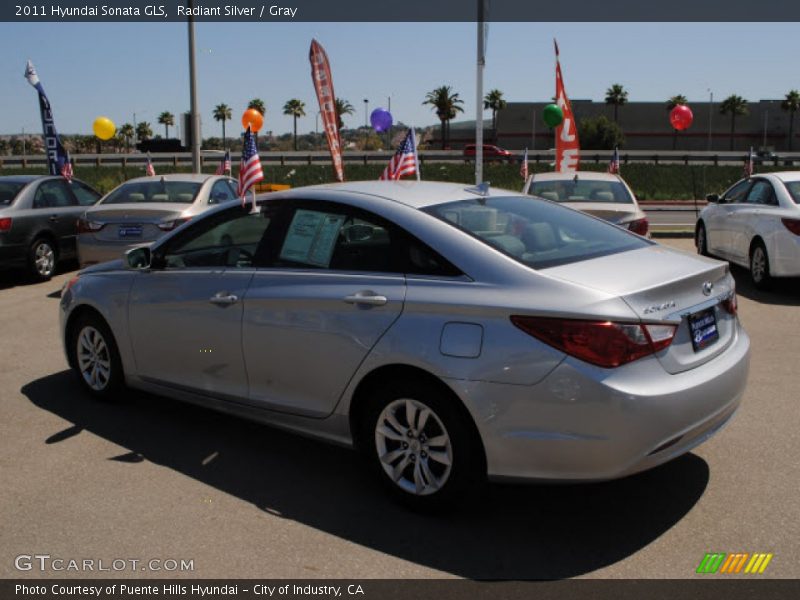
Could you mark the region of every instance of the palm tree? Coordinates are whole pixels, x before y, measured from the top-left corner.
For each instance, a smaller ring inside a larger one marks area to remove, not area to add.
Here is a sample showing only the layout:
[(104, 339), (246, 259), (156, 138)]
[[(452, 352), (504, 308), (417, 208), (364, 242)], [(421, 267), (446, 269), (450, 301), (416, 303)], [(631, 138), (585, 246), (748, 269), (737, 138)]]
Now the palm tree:
[(130, 123), (124, 123), (119, 129), (117, 135), (124, 143), (126, 152), (129, 152), (130, 142), (134, 139), (135, 131), (133, 127)]
[(305, 104), (301, 101), (297, 99), (288, 100), (283, 107), (283, 114), (289, 116), (293, 116), (294, 134), (294, 150), (297, 151), (297, 118), (305, 116), (306, 114), (304, 110)]
[(266, 107), (264, 101), (259, 98), (253, 98), (248, 104), (248, 109), (255, 109), (263, 115), (265, 115), (266, 111)]
[(139, 141), (145, 141), (149, 139), (153, 136), (153, 133), (149, 122), (143, 121), (138, 123), (135, 129), (137, 137)]
[(613, 84), (606, 92), (605, 103), (614, 106), (614, 122), (618, 123), (618, 108), (627, 103), (628, 97), (628, 93), (621, 84)]
[(507, 103), (503, 98), (503, 93), (497, 89), (493, 89), (488, 92), (484, 99), (484, 109), (492, 109), (492, 127), (494, 134), (494, 142), (497, 143), (498, 136), (497, 135), (497, 121), (496, 123), (497, 112), (506, 108)]
[(733, 150), (734, 146), (735, 120), (737, 116), (744, 116), (749, 114), (748, 101), (739, 96), (734, 94), (723, 100), (720, 106), (720, 114), (724, 115), (729, 114), (731, 115), (731, 127), (730, 150)]
[(169, 126), (174, 125), (174, 115), (168, 111), (164, 111), (159, 115), (158, 119), (158, 123), (165, 126), (165, 139), (169, 139), (168, 130)]
[(227, 105), (223, 103), (214, 107), (213, 114), (213, 118), (217, 121), (222, 121), (222, 135), (223, 149), (226, 149), (226, 121), (232, 119), (232, 109)]
[(800, 92), (796, 90), (789, 90), (781, 104), (781, 108), (790, 113), (789, 136), (789, 143), (788, 147), (789, 151), (792, 151), (793, 143), (793, 127), (795, 114), (800, 108)]
[[(683, 95), (679, 94), (668, 99), (666, 103), (666, 108), (669, 113), (677, 106), (689, 104), (687, 98)], [(675, 150), (676, 149), (678, 130), (673, 128), (673, 140), (672, 149)]]
[(463, 112), (463, 108), (458, 105), (463, 104), (458, 93), (451, 93), (453, 89), (449, 86), (441, 86), (426, 94), (426, 99), (422, 104), (424, 105), (429, 104), (433, 106), (441, 123), (442, 141), (442, 149), (446, 148), (447, 136), (449, 125), (449, 121), (454, 118), (458, 112)]
[(355, 113), (354, 107), (346, 100), (337, 97), (335, 100), (335, 108), (337, 119), (337, 126), (338, 130), (343, 129), (344, 125), (342, 118), (342, 115), (351, 115)]

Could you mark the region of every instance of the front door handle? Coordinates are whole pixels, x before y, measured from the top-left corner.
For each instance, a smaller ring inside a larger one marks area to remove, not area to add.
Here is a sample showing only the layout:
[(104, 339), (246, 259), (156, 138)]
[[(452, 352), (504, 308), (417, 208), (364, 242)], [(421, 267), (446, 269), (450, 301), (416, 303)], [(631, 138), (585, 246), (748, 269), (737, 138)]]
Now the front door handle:
[(49, 217), (49, 221), (52, 222), (57, 222), (59, 219), (58, 215), (52, 215)]
[(369, 290), (361, 291), (355, 294), (344, 297), (343, 301), (349, 304), (354, 304), (374, 306), (382, 306), (388, 303), (388, 299), (384, 296), (375, 294), (375, 293)]
[(231, 294), (227, 292), (219, 292), (211, 297), (209, 301), (213, 304), (221, 306), (225, 306), (235, 304), (239, 300), (238, 296)]

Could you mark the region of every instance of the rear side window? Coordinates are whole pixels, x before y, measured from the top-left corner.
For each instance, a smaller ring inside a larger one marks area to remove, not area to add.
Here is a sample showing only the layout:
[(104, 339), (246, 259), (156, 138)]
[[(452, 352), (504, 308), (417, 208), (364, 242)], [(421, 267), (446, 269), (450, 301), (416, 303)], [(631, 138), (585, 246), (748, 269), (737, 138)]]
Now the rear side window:
[(630, 194), (623, 184), (617, 181), (577, 180), (570, 178), (565, 180), (553, 181), (535, 181), (530, 185), (529, 193), (556, 202), (583, 202), (587, 203), (600, 202), (627, 204), (632, 204), (633, 200)]
[(800, 204), (800, 181), (792, 181), (788, 182), (783, 182), (785, 187), (796, 204)]
[(472, 199), (431, 206), (424, 210), (531, 268), (542, 269), (637, 249), (653, 245), (649, 241), (600, 220), (570, 209), (527, 197), (491, 197), (484, 199)]

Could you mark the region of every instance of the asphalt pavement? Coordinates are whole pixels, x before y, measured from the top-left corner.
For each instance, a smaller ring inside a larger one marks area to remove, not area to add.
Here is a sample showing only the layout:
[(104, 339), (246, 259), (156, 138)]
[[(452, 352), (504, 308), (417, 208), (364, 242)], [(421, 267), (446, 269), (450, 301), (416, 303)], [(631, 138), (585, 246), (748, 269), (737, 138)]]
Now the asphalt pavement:
[[(692, 578), (705, 552), (770, 552), (775, 555), (763, 577), (800, 578), (800, 413), (797, 384), (800, 283), (786, 282), (770, 293), (754, 291), (742, 270), (736, 269), (742, 321), (753, 339), (750, 380), (741, 409), (726, 429), (688, 455), (652, 471), (615, 482), (587, 485), (493, 485), (461, 509), (437, 516), (420, 516), (395, 505), (370, 479), (353, 452), (156, 396), (136, 392), (110, 405), (89, 399), (68, 370), (57, 334), (58, 292), (71, 274), (61, 274), (48, 283), (27, 284), (17, 275), (0, 275), (0, 577), (64, 577), (419, 578)], [(44, 572), (17, 557), (36, 554), (103, 565), (110, 571), (56, 571), (50, 561)], [(662, 239), (664, 243), (692, 251), (690, 239)], [(184, 560), (187, 570), (167, 570)]]

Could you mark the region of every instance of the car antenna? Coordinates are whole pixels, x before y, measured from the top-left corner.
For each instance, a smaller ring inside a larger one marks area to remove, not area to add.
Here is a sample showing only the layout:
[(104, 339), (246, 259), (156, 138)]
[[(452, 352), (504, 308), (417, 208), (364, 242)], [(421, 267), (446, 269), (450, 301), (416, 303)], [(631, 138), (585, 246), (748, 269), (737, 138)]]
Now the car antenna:
[(482, 182), (474, 186), (465, 188), (465, 191), (470, 193), (479, 195), (482, 198), (478, 201), (485, 204), (485, 199), (489, 194), (490, 182)]

